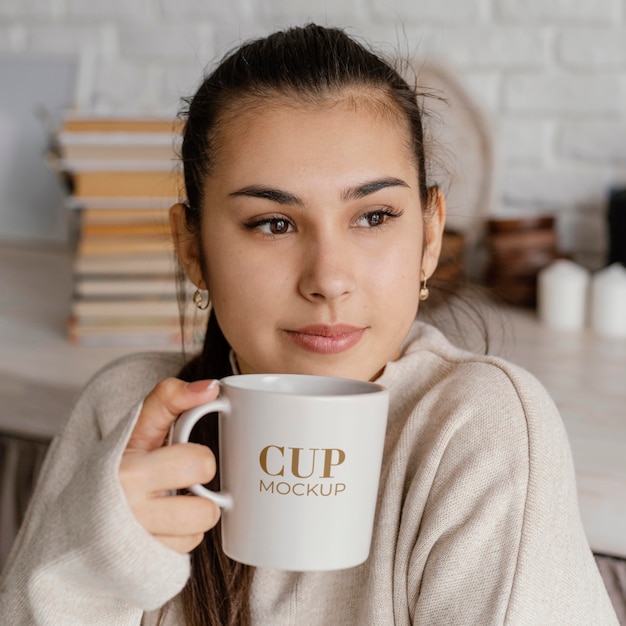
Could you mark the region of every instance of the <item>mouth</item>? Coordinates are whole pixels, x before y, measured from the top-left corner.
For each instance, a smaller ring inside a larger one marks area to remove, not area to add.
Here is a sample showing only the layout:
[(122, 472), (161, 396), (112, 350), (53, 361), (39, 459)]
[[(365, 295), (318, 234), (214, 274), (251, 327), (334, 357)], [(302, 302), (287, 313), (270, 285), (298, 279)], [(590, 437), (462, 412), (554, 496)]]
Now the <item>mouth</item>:
[(366, 327), (356, 327), (344, 324), (328, 325), (315, 324), (292, 330), (286, 330), (285, 332), (290, 339), (298, 346), (310, 352), (327, 355), (334, 354), (338, 354), (351, 348), (359, 342), (367, 329)]

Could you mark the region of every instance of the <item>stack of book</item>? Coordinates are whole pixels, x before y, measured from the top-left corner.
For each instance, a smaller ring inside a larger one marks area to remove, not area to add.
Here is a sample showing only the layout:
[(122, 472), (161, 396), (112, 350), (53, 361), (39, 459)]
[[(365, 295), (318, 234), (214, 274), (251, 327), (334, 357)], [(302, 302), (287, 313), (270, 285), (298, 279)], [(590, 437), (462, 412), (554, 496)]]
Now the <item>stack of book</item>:
[[(131, 119), (67, 116), (57, 138), (59, 160), (56, 166), (70, 184), (69, 205), (76, 213), (74, 286), (68, 330), (71, 341), (84, 345), (132, 344), (137, 345), (193, 344), (202, 333), (203, 320), (199, 320), (191, 301), (189, 282), (179, 284), (168, 218), (168, 208), (180, 198), (182, 179), (176, 164), (177, 145), (180, 140), (180, 128), (170, 119)], [(186, 323), (181, 327), (180, 319), (181, 305)], [(179, 293), (184, 295), (183, 303), (179, 304)]]

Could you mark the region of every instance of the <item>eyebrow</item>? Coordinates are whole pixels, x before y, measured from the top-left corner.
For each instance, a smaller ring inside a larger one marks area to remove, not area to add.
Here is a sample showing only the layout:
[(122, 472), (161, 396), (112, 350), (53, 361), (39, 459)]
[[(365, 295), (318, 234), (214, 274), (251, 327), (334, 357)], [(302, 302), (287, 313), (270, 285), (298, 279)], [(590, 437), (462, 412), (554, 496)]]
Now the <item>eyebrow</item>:
[[(293, 205), (302, 206), (303, 202), (300, 198), (293, 194), (278, 189), (255, 185), (251, 185), (230, 193), (229, 197), (247, 197), (265, 199), (281, 205)], [(400, 187), (411, 188), (408, 184), (401, 179), (393, 177), (387, 177), (369, 181), (347, 189), (341, 195), (342, 200), (347, 201), (360, 199), (386, 188), (393, 187)]]
[(296, 196), (287, 192), (272, 188), (254, 185), (240, 189), (229, 194), (230, 197), (248, 197), (266, 199), (282, 205), (302, 205), (302, 201)]
[(386, 188), (393, 187), (402, 187), (409, 188), (409, 185), (401, 179), (393, 177), (388, 177), (380, 179), (369, 181), (348, 189), (342, 194), (342, 198), (344, 201), (361, 199), (362, 198)]

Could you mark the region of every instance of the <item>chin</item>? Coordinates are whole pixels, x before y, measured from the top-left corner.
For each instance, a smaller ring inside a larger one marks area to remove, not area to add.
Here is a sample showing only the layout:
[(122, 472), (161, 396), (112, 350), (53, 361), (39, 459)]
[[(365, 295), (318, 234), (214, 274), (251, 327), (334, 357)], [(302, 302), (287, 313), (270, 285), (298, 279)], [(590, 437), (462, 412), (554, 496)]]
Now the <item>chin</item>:
[(352, 379), (366, 381), (372, 380), (377, 377), (384, 367), (374, 371), (361, 367), (356, 367), (352, 366), (326, 363), (327, 364), (318, 364), (302, 368), (301, 371), (295, 372), (305, 374), (323, 376), (327, 376)]
[(258, 373), (279, 374), (300, 374), (344, 378), (367, 381), (376, 379), (384, 369), (386, 363), (366, 363), (364, 359), (360, 359), (353, 355), (348, 357), (347, 353), (340, 355), (321, 355), (306, 353), (292, 354), (285, 354), (280, 358), (272, 359), (273, 363), (258, 364), (250, 370)]

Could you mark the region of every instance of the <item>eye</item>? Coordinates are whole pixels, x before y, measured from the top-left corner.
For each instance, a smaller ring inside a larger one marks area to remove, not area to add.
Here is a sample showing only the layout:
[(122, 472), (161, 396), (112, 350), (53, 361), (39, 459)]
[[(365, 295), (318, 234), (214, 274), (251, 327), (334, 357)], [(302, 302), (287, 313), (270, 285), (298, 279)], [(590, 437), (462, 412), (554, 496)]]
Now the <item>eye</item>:
[(281, 235), (289, 233), (293, 230), (293, 224), (287, 219), (283, 217), (269, 217), (252, 221), (245, 224), (246, 228), (253, 230), (258, 230), (267, 235)]
[(386, 224), (391, 219), (399, 217), (402, 213), (386, 208), (384, 209), (380, 209), (362, 214), (356, 221), (356, 225), (361, 227), (370, 228), (380, 227)]
[(284, 234), (289, 231), (290, 225), (288, 221), (284, 219), (280, 218), (274, 218), (267, 221), (263, 226), (272, 234)]

